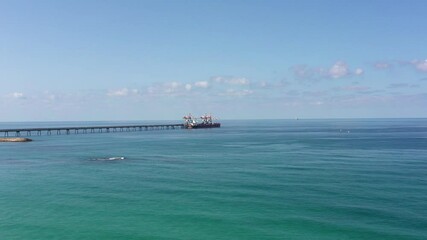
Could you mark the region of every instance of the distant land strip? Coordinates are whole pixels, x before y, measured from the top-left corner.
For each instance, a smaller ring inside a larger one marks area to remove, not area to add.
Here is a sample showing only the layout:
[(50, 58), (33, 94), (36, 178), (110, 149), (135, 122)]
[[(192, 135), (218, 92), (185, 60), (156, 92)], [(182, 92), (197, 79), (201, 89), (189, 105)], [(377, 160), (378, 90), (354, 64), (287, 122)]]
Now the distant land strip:
[(27, 142), (32, 141), (32, 139), (26, 138), (0, 138), (0, 142)]

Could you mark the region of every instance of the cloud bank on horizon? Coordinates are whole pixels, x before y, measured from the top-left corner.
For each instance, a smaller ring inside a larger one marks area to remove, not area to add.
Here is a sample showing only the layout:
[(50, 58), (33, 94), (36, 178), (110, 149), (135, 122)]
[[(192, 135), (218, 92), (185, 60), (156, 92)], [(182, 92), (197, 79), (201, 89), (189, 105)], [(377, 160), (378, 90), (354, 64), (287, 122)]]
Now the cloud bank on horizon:
[(223, 118), (238, 119), (279, 118), (392, 117), (427, 117), (427, 48), (425, 44), (427, 32), (423, 31), (423, 7), (427, 7), (427, 3), (420, 1), (410, 1), (392, 6), (384, 1), (363, 1), (356, 3), (345, 3), (341, 1), (327, 0), (320, 3), (275, 1), (256, 2), (248, 1), (189, 2), (181, 3), (162, 1), (131, 1), (124, 3), (104, 3), (100, 9), (95, 1), (66, 3), (50, 2), (1, 2), (0, 7), (5, 11), (0, 16), (0, 83), (0, 95), (1, 121), (178, 119), (187, 112), (211, 112)]

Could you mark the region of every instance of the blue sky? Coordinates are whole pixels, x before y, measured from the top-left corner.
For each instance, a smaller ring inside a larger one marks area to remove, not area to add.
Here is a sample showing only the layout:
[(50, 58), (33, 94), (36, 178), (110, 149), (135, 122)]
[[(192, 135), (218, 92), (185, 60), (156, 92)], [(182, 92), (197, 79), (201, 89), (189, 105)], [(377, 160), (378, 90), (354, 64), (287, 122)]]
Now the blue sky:
[(194, 1), (175, 0), (163, 1), (6, 1), (0, 0), (0, 121), (103, 120), (134, 120), (179, 119), (186, 113), (202, 114), (210, 112), (224, 119), (297, 118), (427, 117), (427, 33), (425, 29), (427, 1), (260, 1)]

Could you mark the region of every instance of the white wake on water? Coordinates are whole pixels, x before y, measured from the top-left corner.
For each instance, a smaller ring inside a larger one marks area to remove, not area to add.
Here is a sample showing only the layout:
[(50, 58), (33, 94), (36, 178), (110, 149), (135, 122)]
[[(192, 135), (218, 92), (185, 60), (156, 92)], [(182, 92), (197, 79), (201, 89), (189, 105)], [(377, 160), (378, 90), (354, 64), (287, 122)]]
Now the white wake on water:
[(121, 156), (119, 157), (110, 157), (96, 158), (90, 160), (101, 161), (110, 161), (125, 160), (126, 158)]

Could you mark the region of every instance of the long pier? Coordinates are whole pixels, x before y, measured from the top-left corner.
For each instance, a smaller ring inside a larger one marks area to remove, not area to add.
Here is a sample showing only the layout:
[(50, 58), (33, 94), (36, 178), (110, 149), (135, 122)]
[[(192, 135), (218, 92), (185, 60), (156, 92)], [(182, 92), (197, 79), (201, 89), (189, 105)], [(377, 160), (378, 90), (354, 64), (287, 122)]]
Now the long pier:
[(73, 133), (76, 134), (83, 133), (81, 134), (94, 133), (122, 132), (140, 131), (147, 130), (156, 130), (177, 129), (181, 129), (185, 128), (183, 124), (161, 124), (157, 125), (134, 125), (112, 126), (97, 126), (75, 127), (65, 127), (43, 128), (28, 128), (6, 129), (0, 129), (0, 134), (4, 134), (5, 137), (13, 136), (19, 137), (23, 135), (30, 136), (33, 134), (40, 136), (44, 134), (48, 135), (52, 135), (52, 133), (56, 133), (58, 135), (64, 134), (68, 135)]

